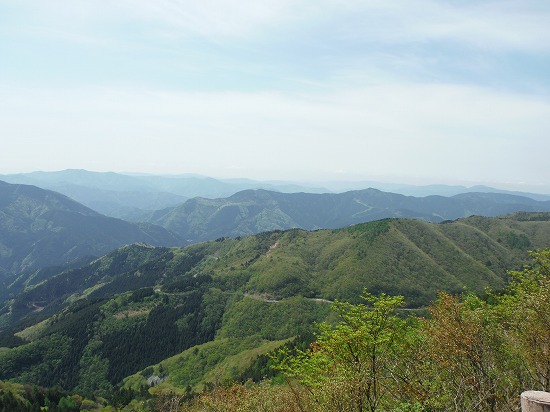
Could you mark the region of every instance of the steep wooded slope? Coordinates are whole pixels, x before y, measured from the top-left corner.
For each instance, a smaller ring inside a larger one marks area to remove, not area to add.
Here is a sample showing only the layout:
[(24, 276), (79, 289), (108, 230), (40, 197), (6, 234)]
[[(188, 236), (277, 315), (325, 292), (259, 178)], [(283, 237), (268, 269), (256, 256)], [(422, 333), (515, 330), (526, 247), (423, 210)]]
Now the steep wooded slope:
[[(373, 293), (404, 294), (410, 310), (430, 303), (438, 290), (483, 292), (487, 286), (497, 290), (506, 284), (506, 270), (520, 268), (527, 260), (527, 250), (550, 245), (550, 214), (519, 214), (499, 218), (474, 217), (438, 224), (406, 219), (387, 219), (340, 229), (308, 232), (303, 230), (276, 231), (235, 239), (221, 239), (187, 247), (170, 249), (139, 245), (124, 247), (81, 268), (63, 272), (27, 290), (5, 304), (0, 314), (4, 330), (1, 341), (16, 347), (0, 352), (0, 378), (41, 384), (102, 390), (118, 383), (126, 376), (156, 364), (131, 381), (141, 385), (149, 375), (167, 368), (168, 379), (162, 384), (182, 388), (190, 385), (198, 389), (209, 379), (214, 379), (221, 363), (237, 361), (240, 353), (257, 354), (270, 347), (267, 342), (277, 342), (307, 331), (313, 321), (323, 320), (328, 313), (328, 302), (335, 299), (355, 301), (365, 287)], [(237, 376), (250, 361), (228, 369), (224, 373)]]
[(25, 272), (33, 271), (46, 266), (68, 264), (86, 256), (100, 256), (120, 246), (136, 242), (144, 242), (154, 245), (174, 246), (182, 243), (177, 236), (163, 228), (149, 224), (132, 224), (118, 219), (106, 217), (58, 193), (26, 185), (13, 185), (0, 181), (0, 281)]

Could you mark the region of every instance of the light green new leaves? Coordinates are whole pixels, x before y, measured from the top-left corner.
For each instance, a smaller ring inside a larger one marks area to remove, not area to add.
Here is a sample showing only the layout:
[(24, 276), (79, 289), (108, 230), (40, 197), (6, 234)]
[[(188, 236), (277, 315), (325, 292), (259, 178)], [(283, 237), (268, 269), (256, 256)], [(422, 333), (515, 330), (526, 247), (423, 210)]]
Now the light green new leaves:
[(309, 392), (318, 404), (333, 407), (344, 404), (351, 406), (353, 410), (375, 410), (388, 394), (387, 382), (396, 379), (398, 358), (407, 329), (407, 322), (396, 316), (396, 310), (404, 304), (403, 297), (382, 295), (377, 297), (365, 291), (361, 297), (366, 302), (357, 305), (341, 302), (334, 303), (333, 308), (338, 317), (336, 325), (322, 323), (318, 325), (319, 331), (316, 341), (308, 351), (299, 351), (291, 357), (288, 350), (279, 354), (279, 362), (277, 367), (289, 379), (298, 379), (300, 383), (309, 388)]

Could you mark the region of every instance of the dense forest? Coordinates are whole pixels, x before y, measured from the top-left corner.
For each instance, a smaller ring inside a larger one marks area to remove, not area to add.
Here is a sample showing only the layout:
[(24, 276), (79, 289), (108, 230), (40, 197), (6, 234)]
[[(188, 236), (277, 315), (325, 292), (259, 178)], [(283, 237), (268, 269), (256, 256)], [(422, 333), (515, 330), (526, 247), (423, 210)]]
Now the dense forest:
[[(167, 410), (166, 403), (182, 410), (226, 410), (219, 406), (208, 408), (204, 402), (215, 403), (233, 395), (250, 405), (239, 404), (235, 410), (258, 410), (263, 395), (274, 401), (273, 410), (514, 410), (521, 389), (546, 388), (543, 365), (537, 365), (529, 344), (545, 348), (548, 294), (545, 290), (549, 251), (541, 249), (530, 257), (527, 252), (550, 244), (549, 216), (544, 213), (521, 213), (497, 218), (472, 217), (437, 224), (407, 219), (388, 219), (332, 230), (294, 230), (268, 232), (241, 238), (224, 238), (182, 248), (162, 248), (141, 244), (128, 245), (83, 266), (45, 274), (38, 272), (21, 284), (22, 292), (13, 296), (0, 311), (0, 380), (5, 382), (1, 394), (6, 405), (34, 405), (79, 410), (93, 402), (96, 408), (135, 410)], [(371, 387), (330, 356), (356, 360), (363, 374), (373, 368), (359, 351), (367, 351), (372, 341), (382, 351), (375, 381), (381, 385), (369, 399), (358, 399), (350, 392), (339, 400), (336, 395), (350, 386)], [(521, 336), (522, 321), (531, 321), (541, 336)], [(373, 316), (385, 319), (379, 342), (372, 335)], [(352, 354), (339, 354), (329, 346), (354, 348)], [(35, 394), (57, 390), (57, 395), (39, 397)], [(483, 397), (474, 401), (474, 391)], [(475, 402), (489, 406), (478, 409)], [(387, 309), (376, 315), (379, 306)], [(330, 382), (341, 386), (325, 387)]]
[(498, 293), (451, 295), (441, 291), (436, 302), (428, 308), (428, 317), (405, 316), (399, 310), (404, 304), (403, 296), (373, 295), (365, 291), (359, 304), (335, 302), (332, 308), (336, 315), (336, 320), (319, 324), (315, 340), (307, 350), (285, 346), (268, 356), (273, 369), (280, 372), (286, 384), (277, 384), (281, 379), (273, 379), (255, 384), (246, 383), (221, 386), (205, 392), (189, 401), (182, 395), (159, 394), (162, 404), (158, 410), (176, 405), (172, 410), (189, 411), (415, 411), (519, 411), (519, 394), (525, 390), (550, 391), (550, 249), (532, 252), (533, 263), (521, 271), (511, 272), (512, 280), (505, 290)]
[[(511, 281), (505, 289), (480, 295), (469, 293), (453, 295), (441, 291), (435, 302), (427, 308), (427, 316), (420, 317), (408, 314), (402, 310), (405, 302), (402, 296), (374, 295), (365, 290), (361, 297), (361, 303), (334, 302), (331, 307), (334, 316), (316, 325), (314, 335), (295, 338), (259, 357), (238, 380), (217, 382), (194, 395), (188, 386), (180, 392), (125, 388), (111, 389), (104, 393), (107, 399), (92, 392), (85, 397), (75, 392), (0, 382), (0, 411), (77, 411), (81, 410), (172, 411), (411, 411), (519, 411), (519, 393), (528, 389), (550, 391), (550, 249), (531, 252), (532, 262), (522, 270), (511, 272)], [(152, 293), (144, 291), (133, 296), (134, 300), (145, 299)]]

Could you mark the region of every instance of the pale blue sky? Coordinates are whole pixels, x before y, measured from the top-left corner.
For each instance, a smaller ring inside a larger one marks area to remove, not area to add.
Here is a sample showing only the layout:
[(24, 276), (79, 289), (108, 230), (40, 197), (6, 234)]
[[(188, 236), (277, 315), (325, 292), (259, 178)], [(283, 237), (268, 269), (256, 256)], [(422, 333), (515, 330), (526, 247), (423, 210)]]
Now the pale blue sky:
[(550, 149), (550, 2), (544, 0), (490, 1), (370, 0), (187, 1), (101, 0), (0, 1), (0, 173), (79, 168), (100, 171), (167, 173), (199, 173), (217, 177), (301, 180), (356, 179), (427, 183), (487, 184), (550, 192), (550, 168), (547, 160)]

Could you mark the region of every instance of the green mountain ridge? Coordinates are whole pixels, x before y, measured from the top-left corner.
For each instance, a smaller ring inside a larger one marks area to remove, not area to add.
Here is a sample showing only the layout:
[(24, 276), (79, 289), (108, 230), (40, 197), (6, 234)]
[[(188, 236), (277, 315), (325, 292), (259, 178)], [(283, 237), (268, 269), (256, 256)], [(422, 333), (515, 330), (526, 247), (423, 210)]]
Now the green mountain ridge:
[[(197, 197), (216, 199), (229, 197), (243, 190), (258, 189), (287, 193), (341, 194), (347, 191), (358, 191), (367, 188), (374, 188), (382, 191), (417, 197), (425, 197), (435, 195), (449, 197), (459, 194), (477, 192), (514, 195), (540, 201), (550, 201), (550, 196), (541, 194), (504, 190), (486, 186), (476, 186), (468, 187), (462, 186), (434, 185), (420, 186), (372, 181), (352, 182), (336, 182), (304, 183), (284, 181), (256, 181), (248, 179), (217, 179), (210, 177), (192, 174), (169, 176), (127, 174), (108, 172), (95, 172), (84, 170), (70, 169), (53, 172), (37, 172), (4, 175), (0, 175), (0, 179), (13, 184), (25, 184), (59, 192), (105, 215), (135, 222), (144, 221), (155, 211), (178, 206), (187, 200)], [(451, 219), (468, 216), (466, 213), (448, 217)], [(391, 216), (387, 215), (375, 217), (369, 220)], [(392, 217), (412, 217), (407, 215), (396, 215)], [(490, 215), (497, 215), (506, 212), (496, 212)]]
[(13, 347), (0, 352), (0, 379), (87, 391), (106, 392), (119, 385), (128, 375), (127, 386), (136, 388), (147, 383), (148, 377), (161, 376), (163, 387), (180, 391), (188, 387), (196, 391), (218, 378), (234, 379), (249, 367), (254, 357), (295, 336), (309, 331), (313, 322), (325, 320), (329, 313), (329, 302), (335, 299), (354, 302), (365, 288), (373, 293), (403, 294), (410, 311), (431, 303), (439, 290), (457, 293), (468, 291), (483, 293), (487, 287), (497, 291), (507, 283), (507, 270), (521, 268), (528, 260), (527, 251), (550, 245), (550, 213), (520, 213), (496, 218), (476, 216), (438, 224), (408, 219), (386, 219), (338, 229), (309, 231), (299, 229), (267, 232), (240, 238), (223, 238), (182, 248), (159, 248), (137, 244), (121, 248), (80, 268), (64, 271), (27, 287), (21, 294), (5, 302), (0, 312), (0, 345)]
[(375, 189), (368, 189), (335, 194), (293, 193), (283, 193), (264, 190), (248, 190), (237, 193), (227, 198), (214, 199), (198, 198), (191, 199), (179, 206), (154, 212), (147, 221), (172, 231), (191, 243), (204, 241), (226, 236), (244, 236), (265, 231), (298, 228), (309, 230), (323, 229), (332, 229), (385, 218), (404, 218), (419, 219), (431, 222), (438, 222), (476, 215), (493, 216), (522, 211), (529, 212), (541, 212), (550, 211), (550, 201), (536, 201), (526, 197), (496, 193), (469, 193), (446, 197), (440, 196), (414, 197), (385, 192)]

